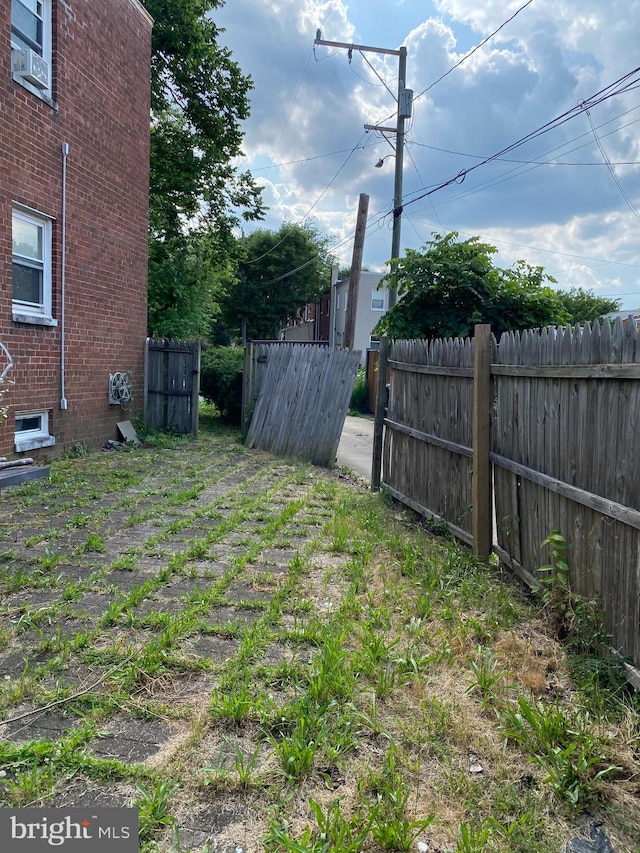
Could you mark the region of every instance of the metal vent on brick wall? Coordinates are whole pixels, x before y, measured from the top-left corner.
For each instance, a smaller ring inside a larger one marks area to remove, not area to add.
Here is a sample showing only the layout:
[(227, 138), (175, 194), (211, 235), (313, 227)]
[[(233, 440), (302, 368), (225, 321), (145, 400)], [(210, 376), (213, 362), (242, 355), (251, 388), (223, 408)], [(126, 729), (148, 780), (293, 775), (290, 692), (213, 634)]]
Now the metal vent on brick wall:
[(132, 398), (132, 387), (131, 376), (129, 372), (116, 372), (109, 375), (109, 405), (121, 405), (122, 408), (126, 408)]
[(13, 48), (12, 51), (12, 72), (40, 90), (45, 90), (49, 88), (49, 66), (46, 60), (36, 52), (28, 48), (20, 49)]

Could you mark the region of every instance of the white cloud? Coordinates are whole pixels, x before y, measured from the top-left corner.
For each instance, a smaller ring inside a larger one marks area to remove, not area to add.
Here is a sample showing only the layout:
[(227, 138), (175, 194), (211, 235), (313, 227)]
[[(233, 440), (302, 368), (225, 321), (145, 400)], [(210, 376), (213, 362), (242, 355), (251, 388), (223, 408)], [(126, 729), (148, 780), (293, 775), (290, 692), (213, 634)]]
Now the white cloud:
[[(405, 211), (402, 245), (418, 248), (434, 228), (489, 235), (505, 241), (533, 248), (518, 252), (532, 263), (543, 263), (566, 287), (577, 283), (603, 292), (630, 293), (628, 305), (640, 305), (639, 269), (632, 265), (638, 222), (609, 173), (585, 113), (480, 169), (473, 166), (575, 106), (636, 66), (640, 19), (640, 0), (535, 0), (474, 55), (415, 101), (407, 139), (404, 173)], [(364, 133), (363, 124), (394, 123), (397, 58), (365, 54), (387, 89), (356, 50), (350, 62), (346, 50), (312, 46), (318, 25), (324, 39), (391, 47), (408, 46), (407, 84), (418, 96), (523, 4), (501, 0), (438, 0), (392, 4), (370, 0), (276, 0), (231, 0), (214, 18), (228, 30), (221, 40), (229, 45), (241, 68), (253, 76), (252, 114), (245, 126), (246, 165), (257, 167), (294, 160), (306, 161), (255, 173), (269, 181), (264, 196), (271, 209), (264, 225), (277, 228), (283, 219), (296, 221), (309, 211), (321, 230), (341, 241), (353, 231), (359, 192), (370, 194), (370, 224), (365, 245), (365, 264), (383, 265), (390, 251), (389, 220), (375, 215), (390, 209), (393, 193), (393, 157), (374, 170), (375, 160), (393, 152), (382, 137)], [(640, 88), (591, 109), (591, 119), (606, 156), (613, 162), (635, 164), (613, 167), (625, 193), (640, 208), (640, 140)], [(471, 168), (463, 181), (412, 204), (413, 198), (461, 173)], [(615, 265), (582, 260), (591, 257), (628, 264)], [(341, 258), (349, 260), (351, 248), (346, 242)], [(535, 165), (538, 160), (553, 161), (557, 165)]]

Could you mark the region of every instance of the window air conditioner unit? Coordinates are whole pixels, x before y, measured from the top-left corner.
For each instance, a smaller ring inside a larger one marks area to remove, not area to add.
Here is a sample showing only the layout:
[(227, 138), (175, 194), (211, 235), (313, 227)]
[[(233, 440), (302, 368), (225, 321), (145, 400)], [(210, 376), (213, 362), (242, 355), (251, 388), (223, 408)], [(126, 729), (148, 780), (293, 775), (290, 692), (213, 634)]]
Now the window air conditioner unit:
[(49, 87), (49, 66), (46, 60), (32, 49), (12, 49), (12, 69), (14, 73), (41, 90), (47, 90)]

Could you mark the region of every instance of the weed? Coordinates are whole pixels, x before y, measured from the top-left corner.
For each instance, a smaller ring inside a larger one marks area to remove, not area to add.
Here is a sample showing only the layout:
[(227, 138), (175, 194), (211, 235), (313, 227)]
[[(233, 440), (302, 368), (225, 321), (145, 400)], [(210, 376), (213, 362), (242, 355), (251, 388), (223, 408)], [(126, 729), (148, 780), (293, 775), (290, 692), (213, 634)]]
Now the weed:
[[(188, 853), (183, 850), (179, 827), (175, 822), (172, 829), (172, 836), (171, 845), (169, 849), (169, 853)], [(199, 853), (212, 853), (212, 843), (210, 839), (207, 840)], [(187, 851), (190, 853), (194, 853), (194, 851)]]
[(159, 829), (166, 826), (173, 826), (175, 822), (170, 812), (170, 799), (179, 787), (176, 783), (169, 781), (159, 782), (152, 788), (147, 790), (139, 783), (135, 784), (139, 795), (134, 802), (139, 810), (139, 837), (142, 844), (156, 835)]
[(228, 778), (229, 772), (224, 766), (224, 753), (231, 745), (233, 748), (233, 764), (239, 787), (246, 791), (260, 780), (255, 771), (260, 751), (260, 744), (252, 751), (247, 752), (238, 744), (232, 744), (224, 738), (219, 757), (219, 766), (201, 768), (208, 776), (205, 780), (205, 785), (209, 785), (209, 777), (216, 779)]
[(496, 689), (504, 676), (504, 671), (497, 663), (494, 652), (490, 648), (478, 646), (476, 652), (476, 659), (470, 663), (474, 677), (470, 681), (466, 693), (479, 693), (483, 704), (490, 705), (498, 699)]
[(374, 797), (372, 802), (364, 801), (371, 829), (372, 839), (385, 849), (392, 851), (407, 851), (421, 832), (431, 824), (435, 816), (431, 814), (421, 819), (410, 819), (408, 812), (410, 792), (396, 764), (396, 747), (392, 744), (388, 750), (381, 773), (370, 773), (364, 790), (369, 789)]
[(74, 529), (83, 528), (87, 527), (91, 520), (91, 516), (80, 513), (70, 518), (65, 525), (67, 529)]
[(483, 821), (480, 825), (470, 824), (463, 822), (459, 823), (456, 853), (484, 853), (492, 834), (492, 823), (489, 821)]
[(81, 549), (86, 552), (92, 552), (101, 553), (106, 551), (106, 546), (102, 537), (97, 534), (93, 533), (88, 535)]
[(336, 515), (329, 527), (329, 550), (333, 553), (344, 553), (348, 551), (349, 536), (351, 532), (351, 526), (348, 519), (342, 515)]
[(379, 712), (377, 697), (374, 691), (371, 697), (371, 702), (368, 710), (359, 710), (357, 714), (357, 720), (374, 738), (381, 737), (391, 739), (381, 718)]
[(210, 713), (213, 720), (227, 720), (237, 725), (241, 724), (249, 718), (259, 717), (262, 709), (262, 703), (259, 697), (256, 697), (254, 685), (251, 685), (247, 675), (242, 683), (227, 690), (223, 687), (213, 695), (210, 706)]
[(539, 702), (531, 705), (522, 695), (515, 706), (509, 705), (499, 710), (503, 729), (508, 738), (519, 744), (547, 773), (547, 779), (557, 797), (576, 807), (585, 805), (597, 797), (597, 783), (605, 777), (619, 771), (619, 767), (607, 763), (599, 737), (593, 731), (593, 725), (588, 713), (583, 711), (565, 712), (557, 705), (546, 706)]

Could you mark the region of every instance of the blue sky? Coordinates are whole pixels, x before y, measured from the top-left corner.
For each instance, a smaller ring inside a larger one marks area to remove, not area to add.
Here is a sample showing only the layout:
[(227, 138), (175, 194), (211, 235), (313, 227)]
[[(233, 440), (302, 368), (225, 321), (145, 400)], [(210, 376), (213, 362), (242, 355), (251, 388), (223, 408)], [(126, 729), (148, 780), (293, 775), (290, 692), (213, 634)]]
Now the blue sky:
[[(459, 231), (462, 237), (476, 235), (499, 248), (494, 262), (507, 267), (519, 259), (544, 266), (563, 289), (578, 285), (621, 300), (623, 309), (640, 309), (640, 88), (633, 87), (585, 110), (581, 103), (639, 66), (640, 0), (533, 0), (482, 47), (438, 83), (433, 83), (523, 6), (526, 0), (432, 0), (326, 0), (230, 0), (213, 18), (226, 31), (220, 38), (254, 82), (251, 117), (242, 125), (245, 135), (241, 168), (253, 171), (270, 209), (263, 227), (278, 228), (282, 221), (311, 221), (330, 239), (341, 262), (349, 264), (359, 193), (370, 195), (364, 264), (382, 270), (390, 255), (393, 187), (393, 149), (379, 134), (364, 131), (364, 124), (394, 124), (397, 58), (368, 54), (353, 53), (312, 45), (318, 26), (324, 39), (396, 49), (403, 43), (408, 51), (406, 85), (415, 91), (412, 119), (407, 123), (401, 248), (419, 249), (434, 232)], [(476, 166), (569, 110), (572, 118), (490, 163)], [(474, 166), (463, 179), (426, 196), (429, 191)], [(391, 153), (381, 170), (374, 163)]]

